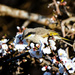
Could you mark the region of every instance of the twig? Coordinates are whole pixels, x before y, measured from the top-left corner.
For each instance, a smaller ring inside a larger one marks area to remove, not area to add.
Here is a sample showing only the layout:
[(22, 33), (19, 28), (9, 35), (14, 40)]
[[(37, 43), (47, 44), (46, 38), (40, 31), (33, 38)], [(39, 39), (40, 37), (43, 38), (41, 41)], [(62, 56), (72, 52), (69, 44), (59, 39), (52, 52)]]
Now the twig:
[[(42, 63), (48, 65), (50, 65), (50, 62), (45, 60), (45, 59), (42, 58)], [(43, 65), (42, 64), (42, 66), (43, 66)]]
[(65, 26), (61, 24), (61, 30), (64, 38), (66, 36), (65, 31)]
[(75, 39), (73, 45), (73, 49), (75, 52)]
[(28, 20), (24, 22), (22, 26), (25, 28), (32, 22), (29, 20)]
[(69, 47), (67, 47), (66, 50), (68, 58), (69, 58)]
[(53, 4), (54, 6), (54, 2), (53, 2), (49, 4), (48, 3), (48, 8), (52, 6)]
[(74, 16), (71, 14), (73, 13), (68, 12), (66, 8), (68, 8), (66, 6), (64, 7), (66, 14), (70, 17)]
[(61, 30), (64, 38), (66, 36), (65, 31), (66, 31), (65, 28), (65, 22), (67, 24), (71, 21), (75, 21), (75, 17), (71, 17), (67, 19), (62, 21), (61, 24)]
[(56, 7), (57, 14), (60, 15), (61, 15), (60, 8), (59, 10), (59, 6), (56, 1), (57, 0), (53, 0), (54, 3)]
[(72, 47), (74, 46), (69, 43), (63, 40), (60, 40), (63, 42)]

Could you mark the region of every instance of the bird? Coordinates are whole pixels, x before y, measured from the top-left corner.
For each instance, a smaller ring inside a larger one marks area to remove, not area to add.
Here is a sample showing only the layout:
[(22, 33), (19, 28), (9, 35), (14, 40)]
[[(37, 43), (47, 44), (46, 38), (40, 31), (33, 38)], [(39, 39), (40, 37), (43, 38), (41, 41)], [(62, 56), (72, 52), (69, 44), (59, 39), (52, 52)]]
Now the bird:
[(26, 34), (32, 33), (40, 35), (44, 37), (44, 35), (48, 34), (53, 35), (58, 35), (60, 34), (52, 30), (43, 28), (42, 27), (38, 27), (36, 28), (26, 28), (23, 33), (23, 36), (28, 35)]
[(23, 35), (23, 39), (26, 39), (32, 41), (36, 43), (39, 43), (40, 44), (39, 40), (42, 40), (42, 42), (46, 39), (44, 38), (48, 38), (48, 35), (53, 36), (55, 36), (53, 37), (57, 40), (58, 39), (68, 40), (68, 39), (61, 37), (59, 33), (52, 30), (47, 29), (39, 27), (35, 28), (28, 28), (24, 30)]

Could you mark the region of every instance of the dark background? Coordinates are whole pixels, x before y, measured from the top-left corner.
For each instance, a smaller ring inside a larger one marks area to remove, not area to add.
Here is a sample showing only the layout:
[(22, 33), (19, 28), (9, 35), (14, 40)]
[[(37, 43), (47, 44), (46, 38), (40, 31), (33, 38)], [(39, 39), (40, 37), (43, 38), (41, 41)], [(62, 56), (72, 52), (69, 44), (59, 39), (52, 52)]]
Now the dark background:
[[(52, 2), (52, 0), (0, 0), (0, 4), (2, 4), (15, 8), (21, 9), (22, 10), (26, 10), (26, 11), (40, 14), (44, 16), (50, 17), (53, 11), (52, 10), (54, 9), (50, 8), (47, 8), (48, 4)], [(15, 36), (17, 29), (16, 31), (16, 26), (22, 26), (22, 25), (25, 20), (20, 19), (18, 18), (14, 18), (7, 16), (8, 17), (4, 16), (5, 17), (1, 16), (0, 17), (0, 38), (5, 34), (7, 34), (9, 38)], [(65, 0), (69, 3), (66, 4), (68, 5), (72, 8), (68, 10), (71, 11), (69, 12), (75, 13), (74, 8), (75, 10), (75, 0)], [(35, 27), (33, 26), (38, 24), (37, 23), (32, 23), (31, 22), (30, 27)], [(37, 25), (40, 26), (40, 24)]]

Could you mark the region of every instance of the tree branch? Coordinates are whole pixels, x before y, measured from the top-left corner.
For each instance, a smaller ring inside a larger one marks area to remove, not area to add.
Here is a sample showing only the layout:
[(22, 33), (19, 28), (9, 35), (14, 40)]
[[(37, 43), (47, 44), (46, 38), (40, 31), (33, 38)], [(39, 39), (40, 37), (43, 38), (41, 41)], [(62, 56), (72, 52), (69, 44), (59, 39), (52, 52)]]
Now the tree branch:
[(27, 19), (31, 21), (32, 21), (45, 25), (45, 26), (50, 25), (51, 25), (49, 20), (52, 18), (48, 18), (38, 14), (32, 13), (27, 12), (27, 11), (16, 9), (3, 5), (0, 4), (0, 16), (10, 16), (16, 18)]
[(57, 0), (53, 0), (54, 3), (56, 7), (57, 14), (60, 15), (61, 15), (60, 8), (59, 10), (59, 6), (56, 1)]
[(65, 28), (65, 24), (66, 22), (67, 27), (70, 22), (71, 21), (75, 21), (75, 17), (71, 17), (67, 19), (62, 21), (61, 24), (61, 28), (63, 36), (64, 38), (66, 36), (65, 31), (66, 31)]

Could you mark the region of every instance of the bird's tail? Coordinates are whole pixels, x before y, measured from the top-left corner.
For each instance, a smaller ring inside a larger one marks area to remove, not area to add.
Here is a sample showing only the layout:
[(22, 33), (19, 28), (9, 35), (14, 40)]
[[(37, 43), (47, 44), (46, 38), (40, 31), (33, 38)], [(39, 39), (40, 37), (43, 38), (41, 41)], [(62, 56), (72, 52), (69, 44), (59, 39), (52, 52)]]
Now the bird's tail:
[(67, 41), (71, 41), (69, 39), (62, 37), (58, 36), (62, 39)]

